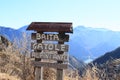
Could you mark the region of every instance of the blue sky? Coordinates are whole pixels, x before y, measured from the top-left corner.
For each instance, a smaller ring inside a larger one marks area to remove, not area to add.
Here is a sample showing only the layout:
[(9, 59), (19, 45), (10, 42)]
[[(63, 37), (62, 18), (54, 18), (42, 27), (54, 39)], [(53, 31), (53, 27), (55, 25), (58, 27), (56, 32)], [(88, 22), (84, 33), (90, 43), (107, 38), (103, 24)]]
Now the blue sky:
[(74, 27), (79, 25), (83, 25), (87, 27), (106, 28), (108, 28), (114, 30), (119, 30), (120, 32), (120, 0), (0, 0), (0, 26), (4, 26), (14, 28), (16, 29), (29, 24), (34, 21), (41, 22), (72, 22)]

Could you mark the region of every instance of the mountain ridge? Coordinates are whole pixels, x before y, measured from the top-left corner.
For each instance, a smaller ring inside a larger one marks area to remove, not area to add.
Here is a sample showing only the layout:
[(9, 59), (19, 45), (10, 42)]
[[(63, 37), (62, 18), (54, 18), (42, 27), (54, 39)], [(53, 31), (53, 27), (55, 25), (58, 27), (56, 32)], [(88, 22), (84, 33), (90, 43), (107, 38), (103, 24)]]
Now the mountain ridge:
[(108, 61), (118, 59), (120, 58), (120, 47), (119, 47), (114, 50), (106, 53), (93, 61), (94, 64), (97, 64), (95, 63), (100, 64), (104, 64)]
[[(88, 57), (92, 59), (98, 58), (100, 56), (118, 47), (119, 45), (120, 47), (120, 41), (119, 43), (120, 38), (120, 36), (119, 38), (120, 32), (118, 31), (113, 31), (101, 28), (100, 29), (98, 28), (94, 28), (82, 26), (76, 26), (78, 27), (74, 27), (73, 30), (73, 34), (70, 34), (70, 41), (68, 43), (70, 47), (69, 54), (71, 54), (71, 55), (76, 57), (77, 59), (81, 59), (85, 61), (89, 58)], [(11, 32), (10, 32), (8, 28), (8, 31), (0, 29), (1, 32), (4, 32), (2, 33), (0, 33), (1, 34), (5, 33), (3, 34), (5, 35), (12, 36), (9, 34), (15, 34), (17, 38), (21, 38), (18, 36), (22, 33), (20, 32), (24, 32), (31, 33), (31, 31), (26, 31), (26, 28), (29, 26), (27, 25), (26, 25), (22, 27), (16, 30), (17, 29), (11, 29), (16, 31), (14, 32), (15, 31)], [(6, 33), (7, 32), (9, 33)]]

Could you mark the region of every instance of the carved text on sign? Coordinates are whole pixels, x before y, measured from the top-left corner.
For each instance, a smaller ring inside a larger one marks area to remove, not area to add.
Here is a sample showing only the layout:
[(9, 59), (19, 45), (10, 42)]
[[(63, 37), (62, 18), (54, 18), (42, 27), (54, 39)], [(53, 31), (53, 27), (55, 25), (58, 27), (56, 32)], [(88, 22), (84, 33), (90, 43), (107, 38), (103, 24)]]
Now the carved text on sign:
[(37, 41), (38, 40), (42, 39), (43, 40), (58, 40), (59, 42), (59, 38), (57, 34), (43, 34), (37, 33), (36, 36)]
[(61, 41), (68, 42), (69, 40), (69, 35), (65, 34), (64, 35), (56, 34), (51, 34), (43, 33), (45, 34), (37, 33), (32, 33), (31, 37), (33, 41), (34, 40), (39, 40), (52, 41)]
[(32, 52), (32, 57), (44, 59), (56, 60), (63, 61), (67, 62), (68, 60), (68, 54), (67, 53), (61, 54), (57, 54), (57, 52), (53, 52), (49, 51), (50, 52)]
[(67, 52), (68, 50), (68, 45), (62, 44), (49, 44), (37, 43), (33, 43), (31, 44), (32, 46), (31, 45), (32, 49), (37, 50), (44, 50), (57, 51), (63, 51)]

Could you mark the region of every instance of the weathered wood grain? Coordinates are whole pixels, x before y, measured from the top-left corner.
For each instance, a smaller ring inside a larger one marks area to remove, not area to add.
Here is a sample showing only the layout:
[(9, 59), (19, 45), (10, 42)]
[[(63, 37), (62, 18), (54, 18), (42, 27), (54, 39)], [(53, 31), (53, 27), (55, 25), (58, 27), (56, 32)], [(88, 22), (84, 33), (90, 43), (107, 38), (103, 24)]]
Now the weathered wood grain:
[(61, 69), (67, 69), (68, 68), (68, 64), (64, 64), (54, 63), (42, 62), (35, 61), (31, 61), (32, 65), (34, 65), (36, 67), (43, 67), (54, 68), (58, 69), (56, 68)]

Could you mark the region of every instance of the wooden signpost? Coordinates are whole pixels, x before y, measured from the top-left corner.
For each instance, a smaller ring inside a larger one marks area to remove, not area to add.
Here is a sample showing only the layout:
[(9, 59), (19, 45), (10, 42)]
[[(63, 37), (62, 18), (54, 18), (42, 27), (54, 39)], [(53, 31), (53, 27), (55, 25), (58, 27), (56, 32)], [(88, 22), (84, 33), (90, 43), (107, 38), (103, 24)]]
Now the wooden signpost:
[[(54, 68), (58, 69), (57, 70), (57, 79), (55, 80), (63, 80), (63, 69), (67, 69), (68, 65), (67, 63), (69, 58), (67, 57), (69, 57), (67, 53), (68, 51), (69, 46), (66, 44), (64, 44), (64, 42), (68, 42), (69, 40), (69, 35), (64, 33), (73, 33), (72, 27), (72, 23), (53, 22), (32, 22), (27, 29), (28, 30), (34, 30), (35, 32), (31, 34), (31, 38), (34, 42), (31, 43), (31, 49), (33, 50), (32, 55), (31, 57), (36, 59), (34, 60), (36, 61), (32, 61), (32, 64), (35, 68), (35, 80), (43, 80), (43, 67)], [(45, 59), (48, 60), (48, 61), (51, 60), (57, 61), (55, 62), (42, 62), (40, 61)], [(56, 43), (53, 42), (58, 42), (58, 44)], [(47, 43), (45, 42), (46, 40), (47, 42)], [(54, 33), (51, 33), (52, 32)]]

